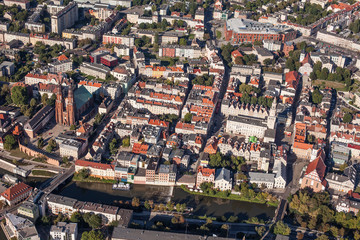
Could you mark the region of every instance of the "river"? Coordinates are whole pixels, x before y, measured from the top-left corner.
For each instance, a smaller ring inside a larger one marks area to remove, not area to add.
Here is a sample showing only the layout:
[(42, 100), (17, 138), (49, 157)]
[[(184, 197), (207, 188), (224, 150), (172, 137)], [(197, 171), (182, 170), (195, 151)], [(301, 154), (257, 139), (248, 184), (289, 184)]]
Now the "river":
[(275, 208), (266, 206), (265, 204), (260, 204), (238, 201), (221, 199), (190, 194), (177, 187), (173, 189), (170, 187), (145, 185), (132, 185), (132, 189), (128, 191), (112, 190), (112, 185), (103, 183), (71, 182), (55, 193), (83, 201), (88, 201), (107, 204), (116, 204), (120, 201), (130, 201), (134, 196), (144, 201), (150, 199), (156, 202), (162, 202), (166, 203), (170, 200), (176, 203), (185, 203), (189, 207), (194, 207), (194, 215), (204, 215), (217, 217), (224, 216), (228, 217), (234, 215), (238, 216), (242, 221), (251, 217), (257, 217), (266, 220), (272, 218), (275, 213)]

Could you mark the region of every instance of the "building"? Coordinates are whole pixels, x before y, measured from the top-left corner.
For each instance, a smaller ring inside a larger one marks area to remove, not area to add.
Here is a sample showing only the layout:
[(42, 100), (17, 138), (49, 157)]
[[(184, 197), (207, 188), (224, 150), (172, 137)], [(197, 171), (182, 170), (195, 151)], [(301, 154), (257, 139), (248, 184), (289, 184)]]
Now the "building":
[(99, 78), (105, 80), (107, 75), (110, 71), (111, 69), (105, 66), (97, 64), (89, 63), (82, 63), (80, 67), (80, 71), (85, 74)]
[(310, 187), (314, 192), (318, 192), (324, 190), (327, 186), (327, 181), (325, 177), (326, 166), (324, 162), (325, 157), (325, 153), (323, 149), (319, 149), (316, 154), (316, 158), (309, 163), (303, 176), (300, 180), (300, 182), (301, 188)]
[(0, 77), (3, 76), (12, 76), (15, 72), (15, 67), (14, 63), (7, 61), (5, 61), (0, 64)]
[(215, 179), (215, 169), (212, 169), (199, 166), (197, 173), (196, 182), (196, 186), (199, 187), (200, 187), (201, 184), (205, 182), (209, 182), (213, 183)]
[(231, 174), (230, 170), (223, 168), (219, 169), (216, 169), (215, 179), (214, 184), (215, 189), (218, 189), (222, 191), (230, 190), (231, 192), (232, 188), (232, 181)]
[(102, 219), (102, 223), (105, 224), (115, 221), (117, 221), (117, 214), (119, 210), (119, 207), (102, 204), (89, 202), (85, 202), (82, 206), (80, 210), (80, 212), (85, 213), (91, 213), (95, 214), (100, 215)]
[(336, 211), (339, 212), (351, 213), (355, 215), (355, 217), (358, 213), (360, 209), (360, 203), (357, 201), (350, 200), (345, 198), (339, 198), (339, 199), (335, 205)]
[(26, 10), (30, 8), (30, 1), (26, 0), (4, 0), (4, 5), (10, 7), (14, 5), (20, 6), (21, 8)]
[(11, 213), (6, 213), (4, 217), (5, 217), (5, 224), (6, 222), (5, 228), (3, 228), (5, 231), (7, 236), (9, 236), (9, 239), (13, 239), (34, 240), (40, 240), (40, 238), (33, 222), (28, 219), (15, 215)]
[(118, 63), (118, 62), (117, 58), (110, 55), (106, 55), (104, 56), (103, 56), (99, 59), (101, 59), (101, 63), (109, 67), (115, 67)]
[(15, 205), (23, 201), (29, 197), (31, 195), (33, 188), (22, 182), (19, 183), (5, 190), (1, 195), (0, 199), (6, 201), (7, 204), (11, 206), (14, 205)]
[(114, 179), (115, 177), (114, 166), (110, 164), (106, 164), (89, 161), (81, 160), (77, 160), (75, 163), (75, 171), (78, 172), (82, 169), (89, 169), (90, 173), (91, 176), (99, 178), (108, 179)]
[(328, 184), (328, 189), (334, 191), (335, 194), (345, 195), (346, 194), (350, 191), (354, 191), (355, 187), (355, 186), (352, 180), (347, 176), (334, 173), (328, 173), (325, 178)]
[(249, 172), (249, 173), (249, 178), (250, 183), (255, 183), (259, 186), (264, 186), (269, 189), (275, 188), (274, 187), (275, 175), (272, 173), (251, 172)]
[(75, 24), (75, 22), (79, 20), (78, 6), (76, 2), (70, 2), (67, 6), (55, 14), (56, 15), (51, 16), (51, 31), (54, 33), (61, 34), (63, 30), (64, 30), (71, 27)]
[(288, 27), (281, 25), (274, 25), (267, 23), (262, 23), (247, 19), (232, 18), (227, 21), (224, 27), (225, 39), (226, 41), (230, 41), (235, 44), (246, 42), (251, 42), (267, 40), (272, 40), (284, 42), (295, 39), (296, 37), (296, 32)]
[(54, 112), (55, 114), (54, 108), (50, 106), (45, 106), (36, 113), (24, 126), (25, 131), (27, 135), (31, 138), (34, 138), (39, 131), (45, 126), (47, 125), (50, 120), (54, 117)]
[(76, 122), (81, 119), (82, 115), (89, 113), (89, 109), (93, 106), (93, 96), (83, 85), (78, 88), (74, 89), (73, 85), (70, 83), (66, 98), (64, 98), (64, 93), (60, 84), (57, 87), (56, 93), (55, 112), (55, 118), (57, 123), (63, 125), (71, 126), (72, 125), (76, 125)]
[(265, 132), (267, 129), (267, 124), (265, 123), (263, 119), (259, 118), (244, 116), (229, 116), (226, 122), (226, 132), (234, 134), (244, 135), (246, 137), (254, 136), (258, 138), (264, 138), (265, 134)]
[(83, 142), (79, 140), (75, 139), (68, 139), (63, 141), (59, 144), (60, 156), (63, 157), (71, 157), (74, 159), (79, 159), (86, 149), (87, 145)]
[(51, 213), (56, 215), (60, 213), (62, 213), (64, 215), (71, 216), (71, 214), (77, 211), (77, 207), (76, 206), (77, 200), (75, 199), (70, 198), (57, 195), (53, 194), (49, 194), (46, 200), (48, 208), (51, 212)]
[(198, 235), (188, 234), (169, 232), (149, 230), (138, 229), (119, 227), (115, 227), (112, 235), (111, 240), (156, 240), (163, 239), (170, 240), (168, 239), (177, 240), (223, 240), (227, 239), (228, 240), (230, 238), (225, 238), (209, 236), (202, 236)]
[(39, 209), (37, 205), (31, 202), (27, 201), (25, 201), (25, 202), (21, 204), (17, 210), (18, 215), (29, 219), (34, 222), (36, 221), (39, 216)]
[(78, 232), (78, 228), (77, 223), (69, 223), (63, 222), (59, 222), (55, 225), (52, 225), (50, 229), (50, 240), (77, 240)]

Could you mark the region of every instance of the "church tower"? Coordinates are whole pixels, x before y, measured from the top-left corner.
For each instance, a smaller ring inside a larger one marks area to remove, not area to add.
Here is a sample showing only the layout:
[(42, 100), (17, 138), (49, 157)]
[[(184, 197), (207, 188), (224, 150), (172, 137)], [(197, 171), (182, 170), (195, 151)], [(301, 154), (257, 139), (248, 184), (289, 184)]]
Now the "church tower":
[(67, 125), (72, 126), (70, 125), (75, 125), (76, 121), (76, 117), (75, 113), (76, 109), (74, 97), (73, 91), (73, 87), (72, 84), (69, 88), (69, 92), (68, 93), (66, 109), (67, 115)]
[(60, 124), (64, 124), (64, 115), (63, 117), (64, 103), (63, 101), (62, 88), (60, 83), (57, 87), (56, 96), (55, 109), (55, 113), (56, 123)]
[(276, 117), (277, 113), (276, 107), (277, 105), (277, 101), (276, 97), (275, 97), (272, 104), (267, 121), (267, 127), (270, 129), (275, 129), (276, 124), (277, 116)]

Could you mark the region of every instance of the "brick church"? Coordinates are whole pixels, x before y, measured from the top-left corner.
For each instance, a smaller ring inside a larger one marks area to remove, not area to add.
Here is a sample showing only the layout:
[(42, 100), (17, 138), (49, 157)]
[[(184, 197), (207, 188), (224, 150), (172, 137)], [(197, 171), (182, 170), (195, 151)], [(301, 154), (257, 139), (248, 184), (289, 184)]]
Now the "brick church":
[(63, 125), (69, 126), (74, 125), (80, 120), (81, 116), (93, 107), (93, 97), (91, 93), (83, 86), (78, 88), (71, 82), (67, 79), (62, 78), (62, 81), (65, 81), (69, 87), (68, 88), (67, 92), (62, 88), (61, 81), (57, 86), (57, 88), (55, 92), (56, 96), (55, 109), (55, 118), (57, 123)]

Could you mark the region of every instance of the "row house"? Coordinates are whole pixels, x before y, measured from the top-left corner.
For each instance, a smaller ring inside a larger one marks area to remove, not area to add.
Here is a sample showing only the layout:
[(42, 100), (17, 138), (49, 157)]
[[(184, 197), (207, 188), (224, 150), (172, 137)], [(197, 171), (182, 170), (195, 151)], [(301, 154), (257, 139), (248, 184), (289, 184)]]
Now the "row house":
[(75, 172), (78, 172), (83, 169), (88, 169), (91, 177), (92, 176), (97, 178), (108, 179), (113, 179), (115, 178), (114, 165), (110, 164), (106, 164), (89, 161), (83, 160), (76, 160), (75, 165)]
[(224, 115), (228, 117), (229, 116), (234, 116), (241, 115), (255, 117), (264, 119), (268, 117), (269, 113), (268, 109), (264, 107), (257, 104), (256, 105), (248, 104), (241, 103), (239, 100), (235, 99), (224, 99), (222, 102), (221, 106), (221, 110)]
[(192, 46), (169, 45), (168, 45), (166, 46), (161, 46), (158, 53), (159, 55), (159, 57), (169, 57), (173, 58), (177, 57), (182, 58), (198, 58), (202, 56), (201, 49), (200, 47)]
[(139, 109), (143, 109), (143, 108), (147, 109), (152, 113), (157, 115), (160, 114), (173, 114), (178, 115), (180, 111), (180, 106), (175, 104), (169, 103), (163, 103), (163, 102), (147, 100), (142, 98), (128, 98), (128, 102), (135, 108)]

